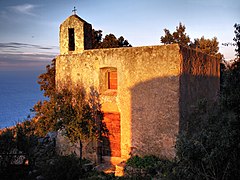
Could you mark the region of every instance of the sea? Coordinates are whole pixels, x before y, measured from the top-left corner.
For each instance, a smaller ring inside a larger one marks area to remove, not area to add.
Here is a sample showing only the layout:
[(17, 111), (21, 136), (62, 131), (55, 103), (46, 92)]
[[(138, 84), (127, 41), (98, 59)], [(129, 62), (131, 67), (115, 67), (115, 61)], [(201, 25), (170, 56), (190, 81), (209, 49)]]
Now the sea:
[(37, 102), (41, 100), (45, 99), (38, 83), (38, 76), (44, 72), (44, 70), (29, 70), (27, 71), (0, 71), (0, 129), (3, 128), (12, 126), (19, 122), (24, 121), (34, 116), (34, 112), (30, 111)]

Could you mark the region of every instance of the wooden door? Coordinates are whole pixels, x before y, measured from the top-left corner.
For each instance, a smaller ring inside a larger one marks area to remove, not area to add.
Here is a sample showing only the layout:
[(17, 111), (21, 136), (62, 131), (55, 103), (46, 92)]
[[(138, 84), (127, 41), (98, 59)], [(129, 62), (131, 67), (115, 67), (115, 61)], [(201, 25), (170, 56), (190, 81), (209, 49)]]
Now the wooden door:
[(109, 135), (103, 137), (102, 154), (104, 156), (121, 157), (121, 139), (120, 120), (120, 114), (118, 113), (104, 113), (104, 121), (109, 132)]

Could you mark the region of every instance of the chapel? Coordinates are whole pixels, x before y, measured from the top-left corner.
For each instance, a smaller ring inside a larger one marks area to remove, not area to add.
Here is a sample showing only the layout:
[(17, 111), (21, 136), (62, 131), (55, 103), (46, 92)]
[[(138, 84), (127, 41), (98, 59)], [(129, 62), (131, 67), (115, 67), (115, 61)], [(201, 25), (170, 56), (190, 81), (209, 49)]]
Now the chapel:
[[(104, 115), (104, 121), (109, 131), (109, 137), (102, 142), (101, 155), (105, 160), (120, 162), (127, 159), (132, 155), (153, 155), (168, 158), (174, 158), (175, 154), (175, 145), (177, 135), (183, 131), (189, 131), (191, 123), (190, 114), (194, 108), (201, 99), (205, 99), (212, 102), (216, 100), (220, 85), (220, 60), (215, 57), (207, 55), (192, 49), (176, 44), (153, 46), (133, 47), (98, 49), (92, 49), (92, 26), (87, 22), (75, 14), (67, 18), (60, 26), (59, 40), (60, 44), (60, 54), (56, 58), (56, 85), (58, 89), (69, 84), (69, 89), (76, 85), (83, 85), (86, 91), (96, 90), (99, 94)], [(98, 152), (93, 143), (87, 142), (84, 147), (84, 156), (93, 160)], [(73, 150), (66, 141), (65, 137), (58, 136), (57, 145), (59, 152), (68, 153)]]

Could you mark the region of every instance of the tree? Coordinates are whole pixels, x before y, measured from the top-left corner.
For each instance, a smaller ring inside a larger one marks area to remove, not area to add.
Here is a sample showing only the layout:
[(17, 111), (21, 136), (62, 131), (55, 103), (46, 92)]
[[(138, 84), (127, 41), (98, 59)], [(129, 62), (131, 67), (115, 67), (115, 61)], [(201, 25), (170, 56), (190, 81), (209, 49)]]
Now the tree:
[(90, 92), (88, 99), (86, 96), (85, 88), (76, 86), (72, 91), (67, 89), (63, 89), (59, 92), (57, 96), (56, 103), (58, 107), (55, 113), (58, 120), (58, 127), (64, 134), (73, 144), (79, 143), (80, 161), (81, 163), (82, 157), (83, 141), (89, 139), (94, 139), (98, 142), (101, 137), (101, 135), (107, 133), (106, 125), (102, 122), (103, 118), (103, 112), (101, 111), (101, 107), (98, 93), (91, 87)]
[(235, 29), (235, 36), (233, 40), (236, 42), (236, 50), (235, 48), (237, 58), (225, 72), (224, 77), (225, 78), (223, 83), (222, 90), (222, 100), (225, 108), (233, 111), (239, 115), (239, 119), (240, 117), (240, 103), (239, 105), (240, 99), (240, 74), (240, 24), (236, 24), (234, 25)]
[[(240, 69), (239, 48), (240, 44), (238, 43), (236, 50), (238, 58), (228, 69), (224, 71), (222, 90), (220, 96), (220, 102), (207, 110), (207, 108), (201, 108), (201, 106), (193, 113), (191, 118), (189, 121), (199, 129), (201, 122), (207, 122), (202, 125), (201, 130), (197, 131), (194, 135), (190, 136), (186, 135), (181, 135), (178, 139), (176, 147), (177, 147), (177, 166), (175, 170), (178, 179), (238, 179), (240, 172), (239, 165), (240, 167), (240, 103)], [(236, 26), (234, 42), (239, 42), (240, 38), (239, 34), (240, 30), (238, 25), (234, 25)]]
[(171, 33), (168, 29), (164, 29), (165, 35), (160, 38), (161, 43), (167, 44), (171, 44), (176, 43), (183, 45), (188, 46), (197, 50), (199, 50), (207, 54), (216, 56), (220, 59), (224, 58), (223, 57), (223, 55), (217, 51), (219, 51), (219, 42), (218, 42), (216, 37), (215, 37), (211, 39), (205, 39), (203, 35), (200, 39), (198, 38), (194, 39), (194, 42), (191, 42), (189, 36), (185, 33), (186, 27), (181, 23), (178, 24), (180, 25), (176, 27), (176, 31), (171, 34)]
[(224, 56), (220, 53), (219, 52), (219, 42), (218, 42), (216, 37), (215, 37), (211, 39), (205, 39), (203, 35), (200, 39), (198, 38), (194, 39), (194, 42), (191, 43), (190, 46), (191, 47), (197, 50), (203, 51), (202, 52), (207, 54), (216, 56), (220, 58), (221, 60), (223, 57)]
[[(22, 161), (22, 163), (28, 162), (30, 166), (33, 161), (33, 150), (35, 146), (37, 143), (37, 138), (34, 134), (34, 124), (32, 121), (28, 120), (21, 123), (15, 124), (17, 125), (13, 127), (0, 130), (0, 175), (1, 179), (27, 179), (28, 169), (23, 167), (26, 165), (20, 164), (22, 165), (18, 164)], [(22, 167), (20, 168), (16, 168), (16, 163), (17, 162), (19, 167)]]
[(55, 98), (56, 94), (54, 93), (48, 100), (40, 101), (35, 104), (33, 108), (33, 110), (35, 113), (36, 124), (36, 128), (35, 130), (37, 135), (42, 137), (46, 135), (48, 132), (55, 131), (57, 127), (56, 128), (57, 119), (55, 115), (56, 108), (56, 100)]
[(56, 59), (54, 58), (51, 63), (51, 65), (47, 65), (46, 68), (46, 73), (41, 74), (38, 78), (39, 78), (38, 83), (40, 86), (40, 90), (43, 91), (44, 91), (44, 96), (47, 97), (51, 98), (52, 96), (55, 92), (55, 67)]
[(125, 40), (123, 36), (120, 36), (118, 39), (114, 36), (116, 35), (111, 34), (107, 34), (109, 35), (106, 35), (102, 42), (101, 48), (112, 48), (127, 47), (132, 47), (127, 40)]
[(102, 31), (100, 30), (94, 30), (93, 28), (92, 32), (93, 44), (93, 49), (106, 48), (112, 48), (127, 47), (131, 47), (131, 43), (130, 45), (127, 39), (126, 41), (123, 36), (120, 36), (117, 40), (116, 36), (110, 33), (111, 34), (107, 34), (102, 40)]
[(116, 35), (111, 34), (107, 34), (109, 35), (106, 35), (102, 42), (101, 48), (107, 48), (112, 47), (110, 48), (115, 48), (119, 47), (118, 41), (116, 37), (114, 36)]
[(38, 83), (40, 86), (41, 91), (44, 91), (44, 95), (47, 99), (48, 100), (39, 101), (34, 105), (33, 110), (35, 113), (35, 118), (37, 119), (36, 124), (36, 131), (37, 135), (41, 136), (45, 136), (49, 131), (53, 131), (56, 130), (56, 124), (57, 120), (55, 116), (54, 117), (54, 112), (56, 108), (55, 98), (56, 94), (55, 83), (55, 59), (53, 59), (51, 65), (47, 65), (46, 68), (46, 72), (42, 74), (37, 78), (39, 78)]
[(236, 50), (235, 48), (237, 58), (239, 59), (240, 57), (240, 24), (237, 24), (237, 22), (234, 26), (235, 30), (234, 33), (235, 31), (235, 36), (233, 40), (236, 42)]
[(123, 36), (120, 36), (118, 39), (118, 43), (119, 47), (132, 47), (131, 44), (129, 44), (128, 40), (125, 40)]
[(161, 36), (161, 42), (165, 44), (180, 43), (178, 44), (185, 45), (189, 45), (190, 41), (190, 40), (189, 36), (185, 33), (186, 28), (185, 25), (183, 25), (180, 21), (179, 26), (176, 27), (176, 30), (172, 35), (168, 29), (164, 29), (165, 35), (166, 36)]
[(92, 37), (93, 45), (93, 49), (97, 49), (101, 48), (102, 36), (102, 30), (96, 30), (92, 29)]

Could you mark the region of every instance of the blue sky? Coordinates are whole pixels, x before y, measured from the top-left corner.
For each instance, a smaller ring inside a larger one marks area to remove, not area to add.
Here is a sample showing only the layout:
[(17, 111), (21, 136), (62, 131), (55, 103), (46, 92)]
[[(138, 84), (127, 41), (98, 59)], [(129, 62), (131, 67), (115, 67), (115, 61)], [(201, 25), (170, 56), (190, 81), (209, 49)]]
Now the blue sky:
[(233, 24), (240, 23), (240, 0), (141, 0), (0, 0), (0, 70), (19, 69), (43, 69), (51, 60), (55, 56), (59, 53), (58, 40), (59, 25), (70, 15), (74, 6), (76, 6), (78, 15), (88, 22), (92, 24), (94, 29), (99, 29), (103, 30), (104, 34), (113, 33), (118, 37), (122, 35), (134, 46), (160, 45), (160, 38), (164, 33), (163, 29), (166, 28), (172, 32), (181, 21), (186, 27), (186, 31), (189, 36), (193, 40), (202, 36), (209, 38), (217, 37), (220, 44), (220, 53), (223, 53), (226, 59), (230, 59), (234, 58), (234, 47), (226, 46), (222, 46), (221, 44), (227, 42), (233, 42), (234, 32)]

